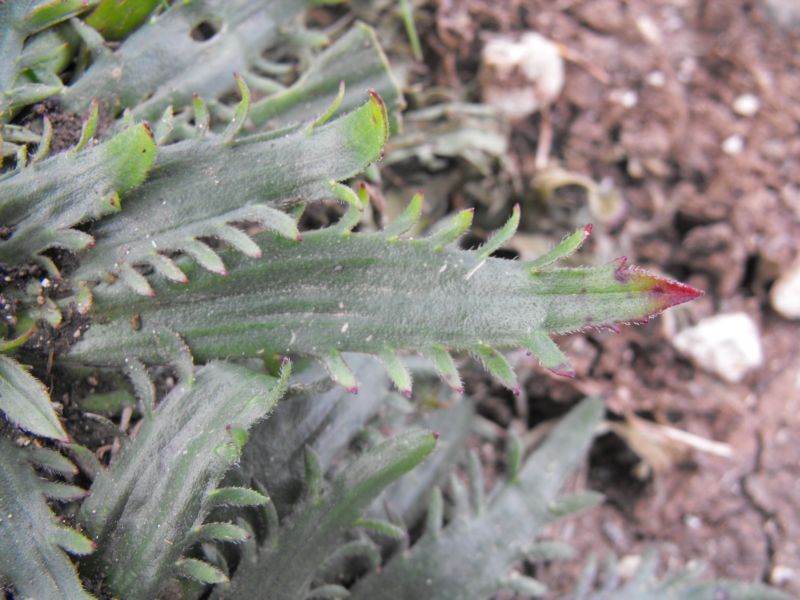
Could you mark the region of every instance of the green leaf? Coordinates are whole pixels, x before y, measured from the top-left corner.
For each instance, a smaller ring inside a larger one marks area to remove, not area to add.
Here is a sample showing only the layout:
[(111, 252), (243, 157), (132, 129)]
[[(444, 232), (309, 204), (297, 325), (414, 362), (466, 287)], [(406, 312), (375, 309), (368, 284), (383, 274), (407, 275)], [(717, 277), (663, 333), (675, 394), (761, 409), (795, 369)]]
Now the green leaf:
[(221, 523), (208, 523), (196, 528), (192, 533), (193, 541), (213, 541), (233, 543), (241, 543), (248, 539), (251, 535), (245, 529), (231, 523), (219, 522)]
[(86, 23), (95, 29), (109, 40), (120, 40), (124, 38), (134, 29), (143, 22), (158, 4), (160, 0), (101, 0), (95, 9), (86, 19)]
[[(291, 87), (273, 94), (253, 104), (250, 117), (256, 125), (267, 124), (278, 127), (305, 121), (312, 115), (326, 115), (328, 119), (351, 111), (360, 104), (367, 90), (375, 90), (383, 99), (390, 114), (398, 111), (403, 105), (402, 96), (374, 31), (365, 24), (357, 22), (348, 32), (313, 60), (308, 69)], [(343, 82), (344, 92), (340, 101), (335, 102)], [(332, 106), (334, 111), (327, 114)]]
[(495, 490), (485, 508), (477, 514), (464, 514), (454, 517), (448, 526), (438, 532), (435, 526), (410, 549), (389, 561), (379, 573), (366, 576), (351, 590), (352, 598), (373, 600), (422, 597), (432, 600), (457, 598), (481, 600), (493, 596), (505, 583), (502, 578), (523, 556), (536, 536), (552, 519), (547, 508), (573, 469), (577, 467), (592, 440), (594, 429), (603, 415), (603, 405), (598, 399), (586, 400), (568, 414), (553, 430), (545, 441), (526, 462), (516, 482)]
[[(268, 487), (270, 496), (280, 514), (286, 513), (302, 488), (305, 475), (305, 447), (311, 447), (319, 459), (322, 472), (327, 471), (333, 461), (383, 404), (389, 392), (389, 382), (382, 366), (375, 360), (362, 355), (348, 355), (346, 357), (361, 385), (359, 394), (355, 396), (338, 386), (321, 394), (302, 394), (279, 404), (270, 418), (256, 425), (251, 434), (249, 443), (244, 447), (240, 464), (241, 480), (245, 482), (255, 480)], [(324, 369), (318, 365), (312, 365), (301, 373), (299, 382), (310, 384), (326, 379)], [(266, 462), (264, 456), (271, 457)]]
[[(193, 0), (189, 2), (175, 2), (157, 19), (129, 35), (115, 51), (103, 53), (79, 79), (67, 89), (63, 97), (64, 106), (71, 112), (83, 112), (95, 96), (116, 115), (129, 106), (135, 119), (155, 122), (170, 104), (176, 109), (190, 105), (194, 93), (208, 100), (215, 100), (232, 88), (231, 72), (245, 72), (253, 61), (265, 50), (276, 43), (281, 30), (306, 8), (308, 1), (275, 0), (266, 11), (262, 4), (248, 0)], [(208, 40), (194, 40), (193, 31), (199, 23), (206, 23), (219, 32)]]
[[(150, 322), (179, 333), (199, 359), (244, 356), (256, 357), (295, 353), (314, 356), (323, 360), (336, 380), (353, 391), (357, 383), (338, 355), (345, 350), (379, 355), (387, 349), (427, 351), (438, 346), (476, 353), (491, 372), (512, 389), (517, 389), (516, 378), (498, 349), (527, 347), (536, 350), (531, 340), (541, 333), (561, 333), (647, 319), (670, 306), (698, 296), (696, 289), (619, 263), (604, 266), (531, 272), (522, 262), (482, 257), (479, 252), (445, 247), (441, 229), (425, 239), (388, 241), (382, 233), (355, 233), (343, 237), (335, 227), (306, 233), (300, 243), (265, 234), (257, 237), (264, 256), (257, 262), (232, 253), (221, 253), (229, 274), (224, 280), (182, 263), (191, 283), (183, 287), (154, 280), (153, 288), (160, 302), (137, 299), (119, 285), (96, 286), (94, 310), (107, 324), (95, 324), (70, 351), (66, 361), (95, 364), (120, 364), (130, 353), (156, 363), (149, 330), (133, 331), (129, 325), (131, 310)], [(437, 364), (448, 370), (439, 352)]]
[(0, 182), (0, 221), (13, 229), (12, 236), (0, 242), (0, 259), (10, 264), (21, 264), (33, 256), (53, 246), (62, 246), (74, 251), (83, 249), (92, 242), (92, 236), (70, 228), (85, 221), (102, 217), (120, 211), (119, 196), (129, 192), (144, 180), (155, 157), (156, 147), (149, 126), (141, 124), (126, 129), (106, 142), (77, 153), (65, 153), (46, 159), (16, 173)]
[(252, 489), (241, 487), (224, 487), (215, 489), (208, 494), (207, 501), (210, 506), (233, 506), (238, 507), (257, 506), (269, 503), (270, 498)]
[(572, 234), (564, 238), (561, 242), (548, 252), (542, 256), (528, 263), (528, 266), (532, 269), (543, 269), (572, 254), (579, 249), (592, 232), (592, 225), (590, 224)]
[(204, 584), (213, 584), (224, 583), (228, 581), (228, 577), (221, 571), (217, 568), (203, 561), (191, 558), (185, 558), (176, 562), (176, 574), (189, 578)]
[(5, 438), (0, 437), (0, 542), (0, 572), (4, 582), (14, 586), (16, 594), (22, 598), (65, 598), (86, 599), (93, 598), (83, 590), (72, 563), (59, 548), (78, 554), (92, 552), (93, 544), (75, 531), (59, 526), (39, 490), (41, 481), (26, 460), (25, 453)]
[(411, 431), (386, 441), (363, 455), (350, 465), (332, 482), (329, 490), (316, 502), (307, 501), (298, 506), (281, 527), (278, 544), (262, 548), (259, 554), (241, 562), (229, 585), (218, 590), (217, 598), (240, 598), (257, 597), (265, 590), (270, 590), (270, 600), (292, 599), (304, 596), (318, 567), (335, 549), (342, 534), (356, 523), (361, 513), (378, 494), (390, 483), (419, 464), (435, 447), (435, 437), (429, 432)]
[(0, 355), (0, 408), (10, 420), (20, 427), (37, 435), (67, 442), (68, 438), (50, 402), (49, 394), (42, 384), (13, 359)]
[(403, 528), (384, 520), (368, 519), (362, 519), (357, 520), (354, 524), (357, 527), (365, 528), (390, 538), (397, 539), (401, 539), (407, 536), (407, 531)]
[[(200, 236), (220, 236), (252, 256), (257, 252), (255, 246), (243, 232), (233, 233), (229, 224), (255, 221), (293, 240), (300, 238), (295, 222), (287, 214), (275, 209), (285, 202), (296, 202), (299, 197), (308, 202), (331, 198), (335, 194), (330, 183), (353, 176), (379, 157), (386, 139), (386, 114), (379, 98), (373, 96), (356, 110), (307, 134), (299, 128), (276, 135), (253, 136), (228, 143), (223, 135), (209, 135), (202, 139), (191, 139), (162, 148), (149, 177), (122, 212), (97, 224), (93, 231), (97, 244), (83, 261), (74, 277), (78, 279), (98, 279), (127, 265), (142, 264), (164, 269), (164, 254), (179, 250), (189, 254), (210, 270), (222, 275), (226, 263), (210, 248), (196, 239)], [(134, 282), (140, 294), (148, 292), (144, 286)], [(179, 276), (174, 269), (168, 268), (175, 281)]]
[(183, 381), (162, 401), (151, 420), (145, 421), (130, 445), (108, 471), (98, 474), (78, 517), (97, 541), (100, 551), (86, 564), (90, 572), (102, 572), (109, 589), (122, 598), (154, 598), (192, 538), (192, 530), (199, 525), (214, 505), (227, 501), (237, 501), (243, 493), (232, 494), (229, 488), (215, 489), (227, 469), (239, 458), (239, 446), (232, 430), (246, 429), (269, 412), (282, 392), (283, 383), (233, 364), (212, 363), (198, 369), (194, 383)]

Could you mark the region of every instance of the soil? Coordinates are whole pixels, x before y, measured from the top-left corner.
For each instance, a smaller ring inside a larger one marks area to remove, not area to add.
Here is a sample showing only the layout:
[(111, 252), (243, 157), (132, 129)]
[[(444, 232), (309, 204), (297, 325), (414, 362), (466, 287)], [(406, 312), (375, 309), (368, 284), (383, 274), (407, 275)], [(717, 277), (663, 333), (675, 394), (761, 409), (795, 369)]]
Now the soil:
[[(613, 551), (629, 569), (650, 547), (658, 550), (664, 565), (673, 569), (701, 559), (708, 564), (708, 576), (768, 582), (800, 596), (800, 451), (795, 433), (800, 427), (800, 324), (782, 318), (771, 309), (767, 293), (776, 278), (800, 252), (800, 189), (796, 180), (800, 157), (800, 27), (775, 22), (765, 5), (757, 1), (647, 0), (538, 1), (430, 0), (417, 3), (417, 18), (427, 61), (411, 70), (414, 81), (447, 88), (459, 101), (480, 101), (480, 49), (489, 35), (534, 31), (558, 43), (567, 59), (564, 89), (550, 109), (552, 136), (548, 164), (613, 185), (623, 204), (618, 216), (595, 225), (594, 256), (626, 254), (631, 261), (705, 289), (706, 297), (672, 311), (646, 326), (625, 329), (619, 334), (596, 332), (565, 337), (560, 341), (579, 373), (571, 381), (547, 374), (532, 363), (525, 382), (526, 406), (480, 381), (470, 387), (485, 396), (481, 413), (505, 426), (520, 420), (528, 427), (560, 413), (585, 395), (600, 395), (608, 402), (609, 418), (621, 426), (626, 416), (634, 415), (728, 445), (729, 458), (657, 441), (637, 451), (612, 431), (598, 439), (580, 482), (607, 494), (607, 501), (598, 509), (554, 527), (549, 534), (576, 547), (578, 558)], [(507, 191), (500, 206), (475, 195), (468, 172), (449, 186), (449, 205), (478, 204), (477, 226), (496, 227), (495, 215), (507, 215), (513, 201), (523, 203), (522, 239), (535, 232), (557, 239), (588, 215), (582, 194), (558, 195), (544, 203), (532, 185), (540, 166), (534, 161), (544, 125), (539, 114), (514, 122), (507, 166), (494, 168), (492, 185)], [(669, 341), (676, 330), (717, 313), (745, 311), (759, 325), (765, 363), (739, 384), (726, 383), (680, 356)], [(569, 567), (540, 568), (536, 573), (556, 594), (565, 592), (582, 566), (578, 559)], [(761, 103), (754, 115), (733, 107), (738, 97), (751, 93)], [(465, 169), (454, 160), (449, 170)]]

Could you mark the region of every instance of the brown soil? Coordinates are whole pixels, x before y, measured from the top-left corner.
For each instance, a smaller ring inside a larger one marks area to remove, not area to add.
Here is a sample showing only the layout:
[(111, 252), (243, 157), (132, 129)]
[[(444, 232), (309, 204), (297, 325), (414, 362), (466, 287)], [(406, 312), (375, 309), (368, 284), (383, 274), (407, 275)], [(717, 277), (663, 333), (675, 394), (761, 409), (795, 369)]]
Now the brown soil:
[[(631, 564), (649, 547), (659, 549), (663, 564), (675, 568), (699, 559), (708, 563), (710, 576), (771, 582), (794, 594), (800, 594), (800, 450), (794, 433), (800, 428), (800, 356), (797, 352), (800, 324), (782, 319), (769, 308), (768, 288), (800, 251), (799, 135), (800, 97), (800, 29), (777, 26), (760, 1), (580, 0), (543, 1), (431, 0), (418, 5), (418, 21), (425, 46), (427, 67), (417, 66), (420, 79), (459, 90), (459, 100), (480, 100), (479, 55), (484, 38), (495, 32), (535, 31), (562, 45), (568, 59), (565, 88), (552, 108), (553, 138), (549, 163), (598, 181), (609, 177), (624, 198), (624, 217), (595, 227), (594, 253), (603, 255), (610, 248), (649, 268), (670, 274), (705, 290), (706, 296), (643, 327), (566, 337), (561, 342), (579, 372), (573, 381), (544, 374), (533, 363), (526, 384), (528, 406), (487, 398), (482, 414), (505, 425), (525, 417), (529, 425), (557, 413), (586, 394), (599, 394), (607, 401), (612, 419), (633, 414), (731, 446), (732, 458), (666, 447), (667, 462), (646, 463), (613, 433), (599, 438), (583, 480), (609, 497), (602, 507), (556, 528), (550, 534), (577, 547), (579, 557), (611, 550)], [(728, 384), (684, 360), (668, 341), (674, 330), (715, 313), (745, 311), (760, 325), (766, 364), (739, 384)], [(527, 214), (522, 231), (560, 235), (587, 215), (580, 199), (561, 197), (544, 204), (536, 199), (531, 183), (541, 123), (537, 115), (515, 124), (511, 140), (513, 169), (496, 171), (494, 184), (508, 189)], [(581, 565), (565, 570), (562, 564), (538, 575), (556, 591), (565, 591)], [(755, 116), (740, 116), (731, 106), (741, 94), (754, 94), (762, 102)], [(475, 201), (462, 180), (451, 189), (450, 205)], [(508, 205), (486, 207), (483, 223), (492, 227), (490, 214), (507, 214)], [(740, 135), (738, 153), (723, 142)]]

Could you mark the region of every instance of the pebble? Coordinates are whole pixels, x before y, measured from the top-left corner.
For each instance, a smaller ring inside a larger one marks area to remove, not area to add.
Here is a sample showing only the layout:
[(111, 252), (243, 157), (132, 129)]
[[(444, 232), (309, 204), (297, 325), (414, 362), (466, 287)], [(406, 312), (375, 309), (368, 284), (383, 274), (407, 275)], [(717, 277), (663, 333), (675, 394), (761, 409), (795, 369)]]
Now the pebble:
[(676, 334), (672, 341), (677, 350), (688, 357), (699, 367), (731, 383), (739, 383), (749, 371), (762, 365), (764, 360), (759, 331), (754, 321), (746, 313), (730, 313), (715, 316), (701, 320), (697, 325), (683, 330)]
[(564, 62), (559, 48), (555, 43), (536, 33), (528, 31), (519, 37), (501, 36), (490, 39), (483, 48), (481, 55), (481, 80), (483, 101), (511, 119), (524, 118), (551, 104), (558, 96), (563, 88), (565, 76)]
[(738, 155), (744, 150), (744, 138), (738, 134), (734, 134), (725, 139), (722, 143), (722, 151), (729, 155)]
[(797, 260), (788, 270), (781, 275), (772, 287), (770, 293), (770, 302), (774, 310), (783, 317), (789, 319), (800, 319), (800, 260)]
[(754, 116), (758, 111), (760, 107), (760, 101), (755, 95), (747, 93), (739, 96), (734, 100), (732, 107), (735, 113), (741, 116), (750, 117)]

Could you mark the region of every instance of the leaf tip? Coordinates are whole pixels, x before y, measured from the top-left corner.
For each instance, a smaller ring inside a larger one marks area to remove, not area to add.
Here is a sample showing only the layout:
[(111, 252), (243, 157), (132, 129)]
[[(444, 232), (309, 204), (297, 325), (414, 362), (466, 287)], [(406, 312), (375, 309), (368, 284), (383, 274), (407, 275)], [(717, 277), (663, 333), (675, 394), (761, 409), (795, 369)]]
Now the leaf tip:
[(558, 376), (568, 378), (576, 378), (576, 372), (574, 368), (568, 363), (562, 363), (549, 369), (552, 373)]

